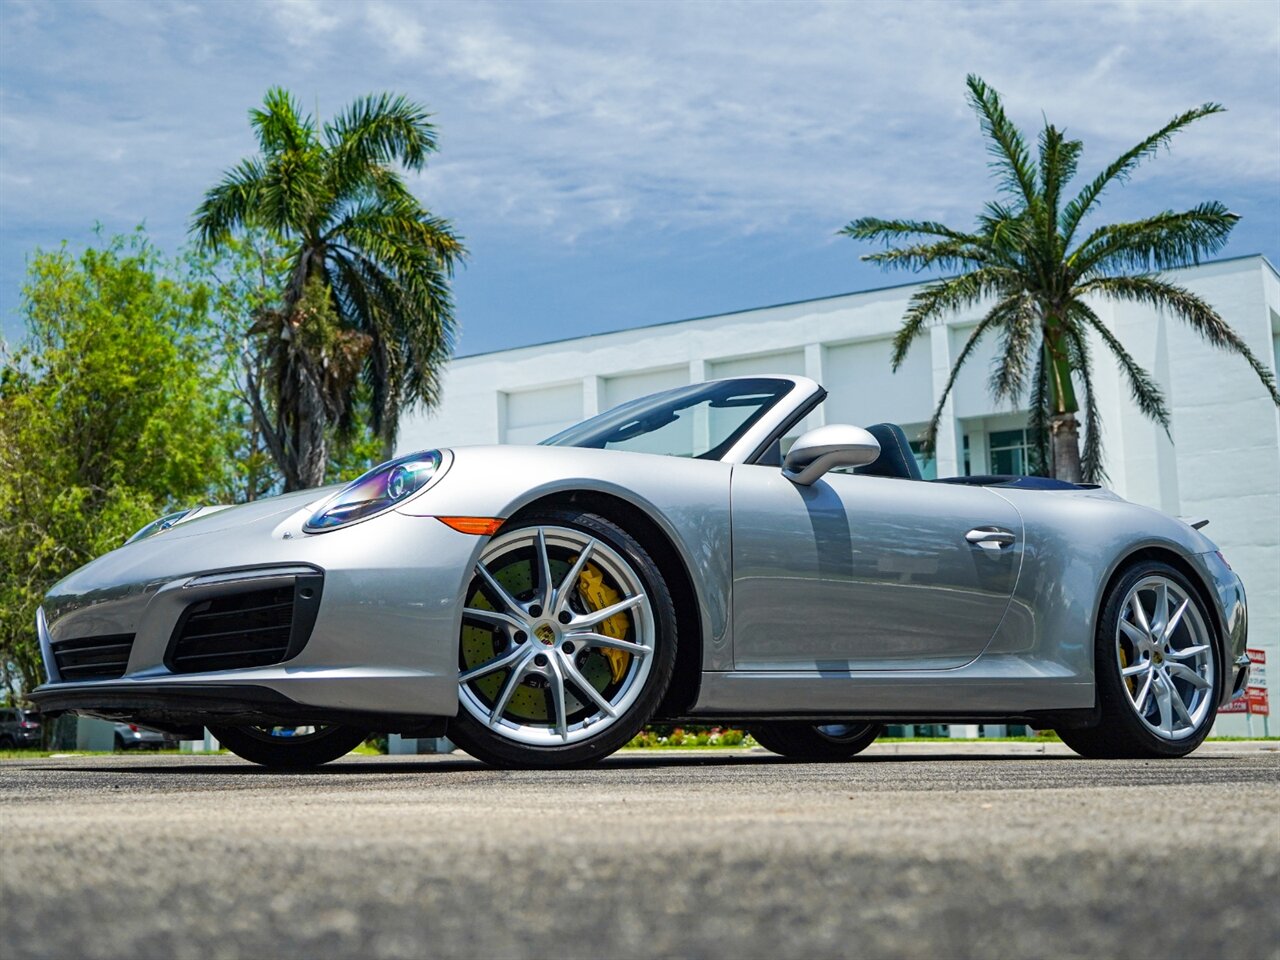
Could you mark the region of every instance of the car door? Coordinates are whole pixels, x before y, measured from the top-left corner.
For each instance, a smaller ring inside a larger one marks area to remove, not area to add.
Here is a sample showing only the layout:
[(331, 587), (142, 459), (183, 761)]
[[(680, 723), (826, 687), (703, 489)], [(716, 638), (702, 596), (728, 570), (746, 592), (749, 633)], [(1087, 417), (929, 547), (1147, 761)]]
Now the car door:
[(982, 487), (869, 476), (829, 473), (808, 487), (790, 482), (775, 467), (736, 466), (732, 478), (733, 638), (736, 669), (844, 671), (898, 669), (938, 669), (962, 665), (980, 654), (997, 629), (1013, 593), (1022, 559), (1023, 527), (1017, 510), (999, 494)]

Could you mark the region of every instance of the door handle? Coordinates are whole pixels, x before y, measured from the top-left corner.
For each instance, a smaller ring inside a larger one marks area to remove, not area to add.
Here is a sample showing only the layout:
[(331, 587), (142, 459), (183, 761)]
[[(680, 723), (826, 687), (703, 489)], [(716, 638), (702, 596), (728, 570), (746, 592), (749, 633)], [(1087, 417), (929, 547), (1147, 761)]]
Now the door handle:
[(1003, 547), (1011, 545), (1017, 540), (1015, 534), (1007, 530), (995, 527), (981, 527), (970, 530), (964, 537), (970, 543), (990, 552), (999, 552)]

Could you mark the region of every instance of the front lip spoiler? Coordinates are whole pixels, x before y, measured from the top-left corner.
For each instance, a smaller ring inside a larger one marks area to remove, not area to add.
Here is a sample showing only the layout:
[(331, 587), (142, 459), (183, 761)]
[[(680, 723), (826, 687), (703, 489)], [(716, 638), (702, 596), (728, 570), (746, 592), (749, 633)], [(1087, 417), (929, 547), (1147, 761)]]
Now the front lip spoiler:
[(164, 727), (272, 725), (340, 724), (379, 732), (418, 727), (441, 720), (437, 717), (354, 711), (303, 704), (271, 688), (254, 684), (96, 682), (45, 684), (28, 695), (46, 716), (66, 712), (113, 721), (131, 721), (145, 726)]

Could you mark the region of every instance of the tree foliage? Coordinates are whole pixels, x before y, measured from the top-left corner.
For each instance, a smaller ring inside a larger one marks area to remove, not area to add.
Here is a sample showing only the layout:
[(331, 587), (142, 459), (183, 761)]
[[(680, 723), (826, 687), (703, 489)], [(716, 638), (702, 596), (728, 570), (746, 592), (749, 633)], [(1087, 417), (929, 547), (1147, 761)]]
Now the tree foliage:
[[(1121, 183), (1191, 123), (1224, 110), (1212, 102), (1180, 114), (1109, 164), (1068, 201), (1067, 188), (1076, 175), (1083, 145), (1046, 121), (1034, 155), (1021, 131), (1009, 120), (998, 93), (973, 74), (967, 80), (969, 102), (979, 120), (999, 187), (999, 198), (987, 204), (971, 231), (956, 230), (938, 222), (865, 217), (851, 222), (840, 232), (857, 240), (884, 242), (886, 249), (862, 257), (886, 268), (955, 270), (956, 275), (929, 283), (913, 296), (893, 344), (895, 371), (924, 329), (955, 311), (980, 307), (986, 311), (958, 355), (925, 435), (926, 449), (933, 446), (942, 412), (960, 371), (984, 336), (999, 336), (1000, 347), (989, 385), (996, 400), (1017, 401), (1030, 390), (1035, 469), (1074, 481), (1097, 481), (1103, 477), (1101, 429), (1093, 386), (1089, 339), (1096, 336), (1117, 362), (1142, 413), (1169, 430), (1168, 406), (1156, 381), (1134, 359), (1089, 306), (1098, 298), (1134, 302), (1164, 311), (1185, 322), (1213, 346), (1238, 353), (1251, 366), (1278, 406), (1280, 399), (1272, 373), (1209, 304), (1189, 290), (1149, 273), (1185, 267), (1223, 248), (1238, 218), (1219, 202), (1205, 202), (1183, 212), (1165, 211), (1135, 222), (1101, 225), (1081, 237), (1084, 224), (1108, 188)], [(1075, 414), (1081, 409), (1078, 389), (1084, 400), (1085, 442), (1081, 451)]]
[(260, 304), (250, 328), (242, 385), (264, 444), (285, 477), (286, 490), (317, 485), (325, 474), (332, 432), (350, 439), (357, 423), (366, 422), (390, 449), (395, 440), (402, 406), (418, 402), (433, 405), (439, 397), (439, 374), (452, 349), (455, 327), (449, 281), (464, 250), (450, 223), (429, 213), (409, 190), (400, 170), (420, 171), (436, 147), (435, 131), (424, 108), (402, 97), (386, 94), (359, 99), (322, 126), (284, 90), (274, 88), (250, 117), (260, 152), (228, 171), (199, 207), (191, 227), (205, 251), (223, 249), (245, 231), (261, 230), (283, 242), (287, 272), (274, 302)]
[(187, 279), (182, 265), (165, 261), (140, 233), (108, 240), (76, 257), (65, 249), (35, 253), (29, 263), (22, 304), (28, 339), (15, 353), (6, 356), (0, 382), (0, 582), (0, 665), (9, 686), (32, 690), (42, 676), (33, 622), (37, 605), (52, 583), (86, 562), (120, 545), (127, 536), (165, 511), (205, 501), (220, 477), (227, 427), (220, 415), (221, 379), (209, 317), (210, 289)]

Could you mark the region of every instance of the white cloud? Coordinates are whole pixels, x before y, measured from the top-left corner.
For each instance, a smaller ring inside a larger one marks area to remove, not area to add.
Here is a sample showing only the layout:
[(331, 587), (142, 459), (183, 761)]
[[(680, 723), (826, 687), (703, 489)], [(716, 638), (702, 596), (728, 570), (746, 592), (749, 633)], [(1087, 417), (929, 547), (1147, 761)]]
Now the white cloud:
[(1264, 4), (1091, 5), (1084, 19), (1075, 5), (937, 4), (646, 4), (631, 5), (377, 5), (362, 12), (369, 34), (396, 58), (439, 110), (447, 161), (423, 185), (462, 218), (501, 216), (569, 238), (631, 222), (678, 229), (713, 225), (743, 233), (879, 210), (954, 217), (973, 211), (973, 192), (985, 187), (976, 125), (963, 104), (963, 76), (975, 69), (1002, 89), (1018, 121), (1034, 129), (1044, 113), (1087, 142), (1086, 164), (1099, 164), (1182, 109), (1211, 97), (1228, 102), (1234, 110), (1187, 133), (1152, 175), (1211, 182), (1274, 180), (1280, 172), (1277, 153), (1258, 146), (1278, 141), (1279, 37)]
[(283, 40), (291, 46), (307, 49), (313, 48), (318, 42), (328, 38), (342, 22), (342, 16), (337, 10), (328, 6), (321, 0), (267, 0), (267, 6)]
[(411, 14), (406, 15), (406, 5), (381, 2), (371, 2), (364, 9), (366, 22), (376, 42), (385, 47), (398, 59), (417, 57), (423, 53), (426, 30)]
[(291, 88), (303, 103), (330, 112), (356, 95), (391, 88), (427, 102), (440, 128), (442, 151), (418, 185), (427, 201), (471, 232), (498, 227), (570, 243), (606, 233), (703, 229), (729, 238), (774, 230), (824, 237), (852, 216), (873, 213), (967, 219), (990, 190), (975, 122), (964, 104), (963, 76), (976, 70), (1003, 91), (1017, 122), (1034, 129), (1044, 114), (1086, 142), (1085, 173), (1183, 109), (1207, 99), (1224, 101), (1232, 112), (1202, 122), (1134, 180), (1229, 197), (1234, 191), (1275, 191), (1280, 178), (1280, 22), (1272, 3), (860, 3), (360, 4), (275, 0), (262, 6), (125, 4), (46, 8), (7, 2), (0, 58), (0, 167), (7, 183), (29, 182), (0, 196), (0, 214), (11, 226), (43, 216), (84, 224), (111, 209), (180, 229), (211, 179), (252, 148), (244, 114), (273, 83)]

